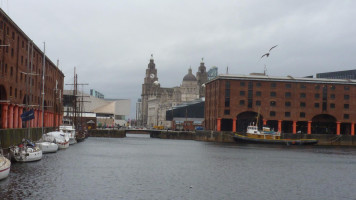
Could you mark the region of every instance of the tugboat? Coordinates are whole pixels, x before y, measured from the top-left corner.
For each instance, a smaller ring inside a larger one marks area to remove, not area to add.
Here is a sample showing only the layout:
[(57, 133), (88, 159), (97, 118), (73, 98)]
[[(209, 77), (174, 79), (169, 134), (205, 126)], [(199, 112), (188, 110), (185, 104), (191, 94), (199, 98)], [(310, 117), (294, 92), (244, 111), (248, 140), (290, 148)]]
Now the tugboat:
[(300, 145), (315, 144), (319, 141), (316, 139), (291, 139), (281, 138), (281, 134), (280, 132), (276, 132), (272, 130), (268, 127), (263, 127), (262, 130), (258, 130), (258, 128), (259, 112), (257, 118), (257, 122), (255, 125), (254, 123), (250, 124), (247, 128), (246, 134), (241, 134), (235, 133), (234, 138), (235, 142), (253, 143), (274, 144), (295, 145)]
[(234, 138), (235, 142), (254, 143), (275, 144), (296, 145), (316, 144), (319, 141), (316, 139), (281, 139), (281, 135), (280, 132), (271, 131), (269, 127), (263, 127), (262, 131), (257, 129), (259, 128), (255, 125), (253, 124), (247, 127), (246, 135), (242, 134), (235, 133)]

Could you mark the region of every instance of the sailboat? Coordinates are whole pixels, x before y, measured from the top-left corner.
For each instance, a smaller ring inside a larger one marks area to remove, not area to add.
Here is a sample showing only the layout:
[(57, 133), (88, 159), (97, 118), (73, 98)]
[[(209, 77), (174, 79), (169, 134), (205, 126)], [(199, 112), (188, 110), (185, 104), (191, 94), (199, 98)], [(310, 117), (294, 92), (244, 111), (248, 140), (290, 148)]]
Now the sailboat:
[[(69, 147), (69, 139), (67, 134), (62, 134), (57, 131), (54, 131), (44, 134), (44, 128), (43, 124), (44, 118), (43, 120), (44, 115), (42, 115), (42, 135), (41, 142), (38, 143), (41, 148), (47, 152), (55, 152), (59, 149), (64, 149)], [(42, 90), (43, 88), (42, 97), (42, 110), (44, 110), (44, 97), (45, 93), (44, 92), (45, 72), (45, 59), (43, 62), (43, 74), (42, 78), (43, 84)], [(58, 82), (56, 82), (56, 92), (57, 90), (57, 86)], [(44, 56), (45, 54), (45, 47), (44, 49)]]
[(27, 139), (23, 139), (21, 143), (19, 145), (13, 146), (10, 147), (10, 152), (12, 159), (18, 162), (28, 162), (37, 161), (42, 159), (42, 150), (38, 147), (31, 141)]

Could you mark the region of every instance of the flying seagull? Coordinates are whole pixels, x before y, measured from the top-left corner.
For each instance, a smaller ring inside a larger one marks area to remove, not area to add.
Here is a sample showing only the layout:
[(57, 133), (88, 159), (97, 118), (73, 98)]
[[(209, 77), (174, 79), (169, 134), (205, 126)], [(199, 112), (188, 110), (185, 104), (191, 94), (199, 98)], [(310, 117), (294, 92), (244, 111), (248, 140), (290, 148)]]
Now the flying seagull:
[(269, 52), (265, 53), (266, 54), (262, 55), (261, 60), (264, 56), (269, 57), (270, 53), (270, 51), (274, 48), (278, 46), (279, 45), (277, 45), (273, 46), (272, 48), (270, 48)]

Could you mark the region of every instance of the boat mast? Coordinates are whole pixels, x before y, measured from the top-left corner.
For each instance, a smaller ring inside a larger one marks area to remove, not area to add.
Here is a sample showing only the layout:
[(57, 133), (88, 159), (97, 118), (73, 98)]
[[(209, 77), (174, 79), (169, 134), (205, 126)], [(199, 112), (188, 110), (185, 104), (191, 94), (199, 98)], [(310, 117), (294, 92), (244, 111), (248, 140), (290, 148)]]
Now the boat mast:
[(258, 112), (256, 120), (256, 126), (258, 130), (259, 124), (260, 110), (260, 106), (258, 109)]
[(43, 59), (42, 79), (42, 136), (44, 133), (44, 97), (45, 93), (44, 91), (45, 75), (45, 57), (46, 59), (45, 52), (45, 41), (44, 44)]

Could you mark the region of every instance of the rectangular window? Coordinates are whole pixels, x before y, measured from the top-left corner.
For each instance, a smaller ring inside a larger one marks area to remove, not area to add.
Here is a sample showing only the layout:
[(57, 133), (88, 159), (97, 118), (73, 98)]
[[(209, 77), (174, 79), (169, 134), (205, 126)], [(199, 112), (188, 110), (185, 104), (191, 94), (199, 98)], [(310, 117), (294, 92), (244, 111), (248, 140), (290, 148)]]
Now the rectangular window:
[(345, 100), (349, 100), (350, 96), (348, 95), (344, 95), (344, 98)]
[(300, 116), (301, 118), (305, 118), (305, 113), (304, 112), (300, 112)]
[(314, 106), (315, 108), (319, 108), (320, 104), (319, 103), (315, 103)]
[(344, 86), (344, 90), (349, 90), (350, 89), (349, 86)]
[(320, 98), (320, 94), (318, 93), (315, 94), (315, 99), (319, 99)]
[(240, 86), (245, 86), (245, 82), (240, 82)]
[(261, 96), (261, 91), (256, 91), (256, 96)]
[(240, 100), (239, 104), (242, 105), (246, 104), (245, 103), (245, 101), (244, 100)]
[(322, 110), (325, 111), (327, 110), (327, 102), (323, 102), (322, 105)]
[(276, 88), (276, 83), (271, 83), (271, 88)]
[(318, 90), (320, 89), (320, 86), (319, 85), (315, 85), (315, 89)]
[(331, 90), (335, 90), (336, 88), (333, 84), (331, 87)]
[(349, 119), (349, 114), (344, 114), (344, 119)]
[(291, 84), (289, 83), (288, 82), (285, 86), (287, 87), (285, 88), (291, 88)]
[(248, 99), (248, 108), (252, 108), (253, 107), (253, 103), (252, 99)]
[(256, 87), (261, 87), (261, 83), (259, 82), (257, 82), (256, 85)]
[(253, 88), (253, 82), (248, 82), (248, 89), (252, 90)]
[(349, 109), (349, 104), (344, 104), (344, 109)]
[(225, 98), (225, 107), (230, 107), (230, 98)]
[(270, 101), (270, 106), (274, 107), (275, 105), (276, 107), (276, 101)]
[(260, 106), (261, 105), (261, 101), (256, 101), (256, 106)]
[(330, 97), (330, 99), (335, 99), (335, 94), (331, 94)]
[(302, 89), (306, 89), (306, 85), (305, 84), (301, 84), (300, 87)]
[(245, 96), (245, 91), (240, 91), (240, 96)]
[(330, 106), (330, 108), (335, 108), (335, 104), (333, 103), (331, 103)]
[(291, 113), (290, 115), (290, 112), (285, 112), (285, 117), (290, 117)]
[(253, 96), (253, 92), (254, 91), (250, 90), (248, 92), (248, 98), (252, 98)]
[(230, 89), (225, 89), (225, 97), (228, 98), (230, 97)]
[(306, 98), (306, 93), (300, 93), (300, 98)]
[(270, 111), (270, 116), (275, 116), (276, 115), (275, 111)]
[(225, 89), (230, 89), (230, 83), (231, 82), (227, 81), (225, 83)]
[(224, 110), (224, 115), (229, 115), (230, 114), (230, 110)]
[(290, 98), (291, 96), (291, 92), (286, 92), (285, 95), (286, 98)]
[(272, 97), (276, 97), (276, 92), (270, 92), (270, 96)]
[(288, 107), (292, 106), (291, 105), (291, 102), (285, 102), (285, 106)]
[(306, 103), (304, 102), (300, 102), (300, 107), (306, 107)]

